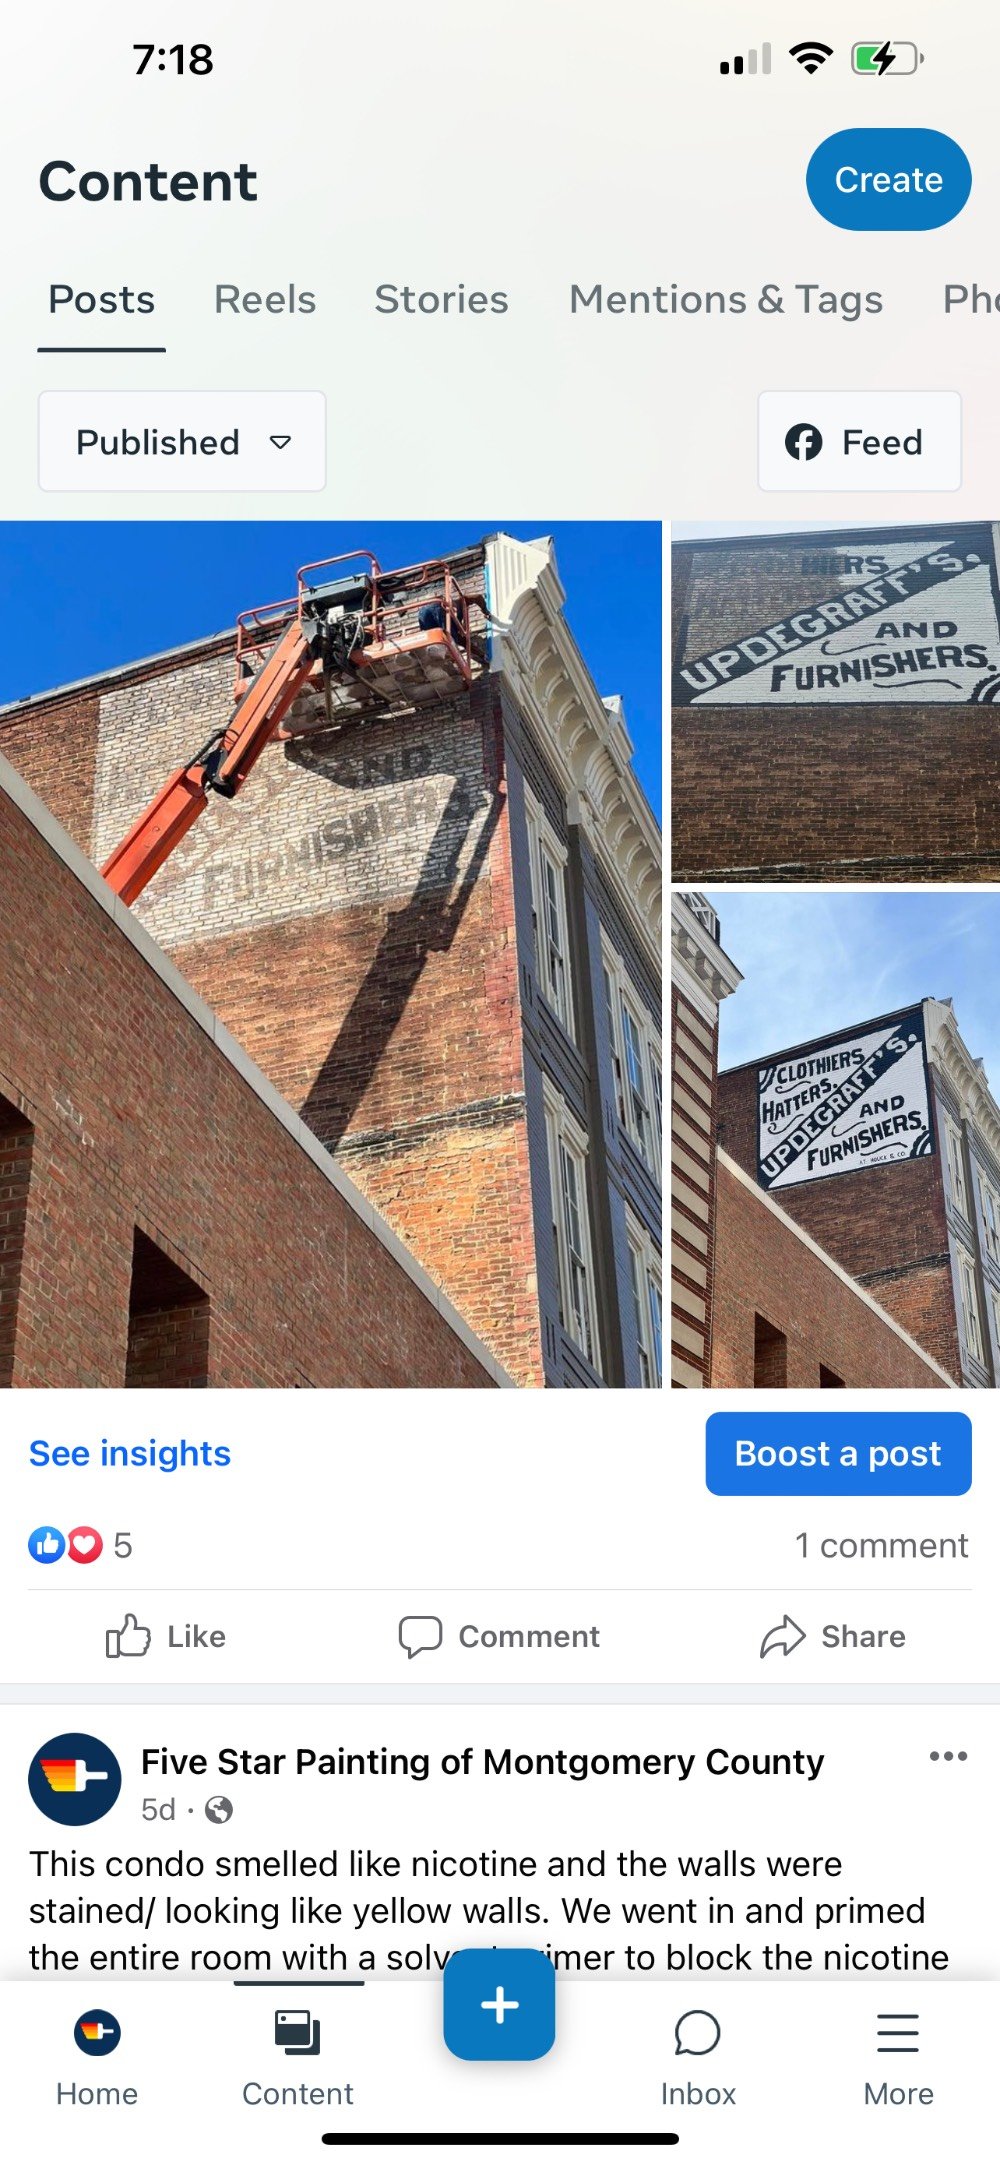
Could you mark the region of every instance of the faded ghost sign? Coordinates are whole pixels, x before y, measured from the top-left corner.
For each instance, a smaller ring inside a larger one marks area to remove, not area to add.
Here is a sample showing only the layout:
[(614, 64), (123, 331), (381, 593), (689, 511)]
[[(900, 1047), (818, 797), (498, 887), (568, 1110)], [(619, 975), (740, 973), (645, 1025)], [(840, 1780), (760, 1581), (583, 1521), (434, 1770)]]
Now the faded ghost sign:
[(764, 1188), (779, 1189), (933, 1153), (921, 1007), (784, 1056), (779, 1062), (758, 1069), (758, 1178)]
[(716, 650), (681, 660), (675, 682), (675, 703), (712, 705), (996, 702), (1000, 697), (1000, 636), (989, 529), (983, 526), (951, 540), (933, 532), (903, 541), (865, 541), (812, 549), (800, 539), (783, 552), (761, 552), (772, 581), (786, 561), (789, 594), (801, 594), (804, 578), (814, 583), (820, 596)]

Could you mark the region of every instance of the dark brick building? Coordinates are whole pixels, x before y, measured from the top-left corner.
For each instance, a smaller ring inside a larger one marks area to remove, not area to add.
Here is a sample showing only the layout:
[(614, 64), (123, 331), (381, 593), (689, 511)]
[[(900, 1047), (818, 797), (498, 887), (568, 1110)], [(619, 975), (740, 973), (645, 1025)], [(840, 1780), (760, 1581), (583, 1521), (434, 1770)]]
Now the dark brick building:
[[(299, 1119), (361, 1209), (401, 1243), (400, 1254), (507, 1375), (523, 1386), (655, 1386), (661, 1370), (659, 832), (630, 767), (631, 747), (618, 702), (601, 700), (562, 613), (564, 597), (550, 544), (497, 535), (447, 561), (470, 606), (473, 680), (445, 679), (357, 715), (302, 701), (234, 804), (214, 803), (138, 901), (131, 917)], [(169, 772), (229, 717), (234, 677), (231, 632), (32, 698), (0, 713), (0, 750), (95, 864), (101, 864)], [(11, 1103), (48, 1101), (56, 1063), (87, 1127), (96, 1077), (75, 1071), (76, 1001), (100, 1008), (107, 990), (96, 958), (93, 982), (74, 972), (56, 998), (62, 1030), (13, 1074), (0, 1038), (0, 1085)], [(226, 1178), (209, 1160), (199, 1170), (204, 1222), (189, 1190), (136, 1210), (136, 1222), (163, 1253), (192, 1263)], [(440, 586), (440, 565), (421, 583), (412, 572), (384, 575), (387, 608), (411, 609)], [(186, 1117), (185, 1083), (176, 1071), (155, 1115)], [(341, 1289), (341, 1326), (356, 1327), (350, 1275)], [(132, 1266), (131, 1230), (115, 1269)]]
[(711, 1381), (712, 1388), (938, 1388), (947, 1386), (948, 1375), (877, 1299), (847, 1273), (791, 1216), (761, 1191), (736, 1162), (720, 1148), (717, 1160), (715, 1311)]
[(996, 527), (956, 524), (675, 542), (672, 552), (673, 630), (673, 871), (677, 880), (995, 880), (1000, 869), (1000, 735), (991, 709), (1000, 695)]
[[(863, 1022), (719, 1075), (718, 1134), (720, 1146), (958, 1381), (967, 1387), (995, 1387), (1000, 1377), (1000, 1115), (980, 1061), (973, 1058), (960, 1036), (950, 1002), (925, 999), (918, 1008)], [(778, 1163), (782, 1132), (790, 1162)], [(867, 1060), (878, 1073), (865, 1090)]]
[[(718, 917), (703, 895), (693, 893), (672, 896), (671, 1306), (674, 1386), (725, 1388), (942, 1388), (958, 1375), (954, 1310), (948, 1307), (947, 1210), (936, 1202), (937, 1159), (928, 1157), (796, 1183), (801, 1150), (834, 1146), (822, 1116), (815, 1136), (800, 1131), (823, 1097), (827, 1081), (856, 1075), (870, 1051), (865, 1032), (887, 1041), (892, 1025), (865, 1024), (860, 1060), (848, 1057), (841, 1039), (776, 1055), (773, 1060), (718, 1074), (718, 1007), (742, 979), (721, 944)], [(900, 1039), (890, 1099), (900, 1098), (900, 1108), (878, 1115), (891, 1123), (915, 1115), (926, 1100), (923, 1044)], [(936, 1058), (960, 1060), (949, 1009), (935, 1007), (930, 1019)], [(872, 1182), (912, 1174), (903, 1194), (879, 1187), (880, 1204), (873, 1218), (867, 1201)], [(769, 1132), (759, 1150), (761, 1105), (779, 1130), (777, 1151)], [(958, 1120), (960, 1098), (954, 1074), (947, 1095)], [(916, 1228), (907, 1214), (919, 1195), (922, 1204)], [(817, 1055), (817, 1077), (796, 1070)], [(771, 1114), (773, 1098), (788, 1085), (779, 1114)], [(911, 1145), (924, 1130), (906, 1129)]]

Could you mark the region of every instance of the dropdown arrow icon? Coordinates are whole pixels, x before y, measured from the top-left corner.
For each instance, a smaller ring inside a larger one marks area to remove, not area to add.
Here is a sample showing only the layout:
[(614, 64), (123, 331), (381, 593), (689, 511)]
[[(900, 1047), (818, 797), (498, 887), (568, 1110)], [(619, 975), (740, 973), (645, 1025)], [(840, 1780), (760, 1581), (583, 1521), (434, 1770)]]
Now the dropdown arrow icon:
[(274, 447), (282, 451), (288, 445), (291, 440), (290, 435), (272, 434), (269, 439)]

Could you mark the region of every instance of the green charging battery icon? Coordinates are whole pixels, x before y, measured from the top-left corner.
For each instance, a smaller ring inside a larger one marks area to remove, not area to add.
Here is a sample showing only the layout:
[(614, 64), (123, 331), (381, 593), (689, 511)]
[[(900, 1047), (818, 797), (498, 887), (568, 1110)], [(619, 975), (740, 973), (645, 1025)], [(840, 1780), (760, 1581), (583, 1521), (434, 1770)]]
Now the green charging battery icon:
[(852, 47), (852, 70), (860, 75), (877, 76), (914, 74), (925, 57), (913, 42), (903, 40), (860, 41)]

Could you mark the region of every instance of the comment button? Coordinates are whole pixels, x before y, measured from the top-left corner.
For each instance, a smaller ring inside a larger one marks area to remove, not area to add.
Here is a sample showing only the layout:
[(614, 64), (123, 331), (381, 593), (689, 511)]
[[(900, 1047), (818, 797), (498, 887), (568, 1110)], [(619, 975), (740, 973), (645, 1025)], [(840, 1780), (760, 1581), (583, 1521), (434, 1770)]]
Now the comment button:
[(44, 491), (217, 492), (312, 492), (325, 487), (325, 398), (321, 392), (133, 392), (54, 390), (41, 393), (39, 401), (39, 485)]

